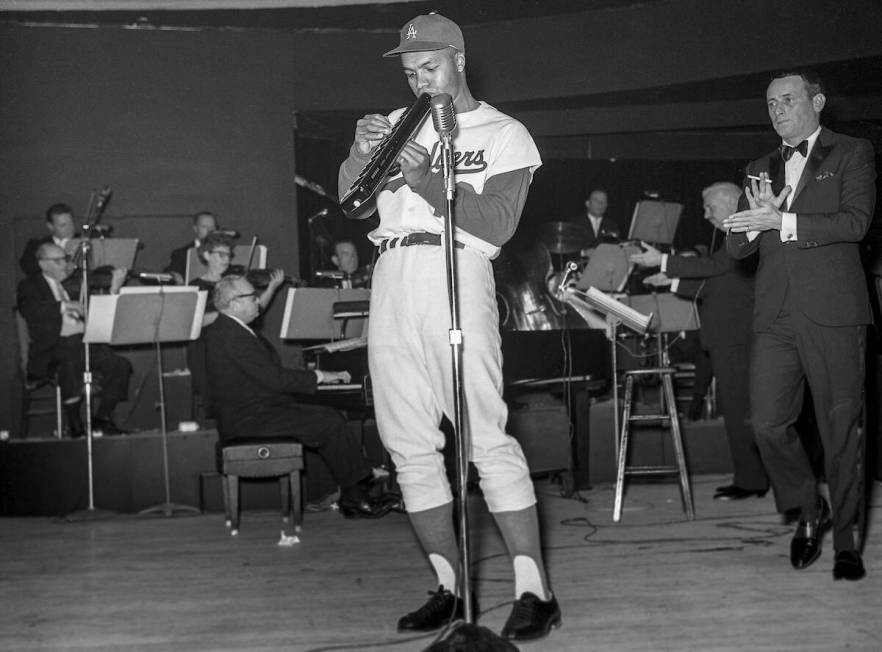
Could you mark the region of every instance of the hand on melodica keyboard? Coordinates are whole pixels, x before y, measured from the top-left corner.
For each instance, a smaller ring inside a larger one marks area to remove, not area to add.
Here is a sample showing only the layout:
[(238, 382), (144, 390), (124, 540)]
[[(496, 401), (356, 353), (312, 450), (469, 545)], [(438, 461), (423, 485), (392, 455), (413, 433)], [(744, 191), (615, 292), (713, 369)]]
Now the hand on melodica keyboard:
[(354, 144), (358, 152), (362, 155), (367, 155), (392, 131), (391, 124), (386, 116), (379, 114), (368, 114), (357, 121), (355, 133)]

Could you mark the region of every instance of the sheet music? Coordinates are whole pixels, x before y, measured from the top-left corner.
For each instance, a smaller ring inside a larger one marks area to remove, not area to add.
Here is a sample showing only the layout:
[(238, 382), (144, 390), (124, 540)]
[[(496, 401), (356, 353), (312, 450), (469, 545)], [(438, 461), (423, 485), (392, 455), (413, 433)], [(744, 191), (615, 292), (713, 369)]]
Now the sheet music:
[(122, 288), (118, 295), (96, 295), (91, 298), (86, 323), (84, 341), (91, 343), (107, 343), (116, 345), (189, 340), (197, 339), (201, 333), (202, 319), (207, 301), (207, 292), (188, 286), (174, 286), (166, 287), (141, 286)]

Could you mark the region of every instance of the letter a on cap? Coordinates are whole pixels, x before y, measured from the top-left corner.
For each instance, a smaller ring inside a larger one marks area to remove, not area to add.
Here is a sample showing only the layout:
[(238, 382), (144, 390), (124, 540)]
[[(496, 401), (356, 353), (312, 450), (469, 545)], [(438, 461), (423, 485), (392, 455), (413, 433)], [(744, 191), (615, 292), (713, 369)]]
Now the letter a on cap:
[(413, 23), (411, 23), (408, 28), (406, 35), (406, 40), (416, 39), (417, 35), (417, 32), (415, 27)]

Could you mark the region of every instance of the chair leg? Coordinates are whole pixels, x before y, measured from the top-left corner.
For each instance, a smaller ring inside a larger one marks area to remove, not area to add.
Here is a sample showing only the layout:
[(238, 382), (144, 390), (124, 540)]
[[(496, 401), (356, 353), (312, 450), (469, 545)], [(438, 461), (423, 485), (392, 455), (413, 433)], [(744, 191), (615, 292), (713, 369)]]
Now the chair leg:
[(235, 537), (238, 533), (240, 517), (239, 500), (239, 477), (235, 475), (225, 475), (225, 495), (228, 499), (228, 506), (227, 517), (231, 525), (231, 535)]
[(295, 470), (289, 476), (289, 480), (291, 499), (291, 513), (295, 532), (300, 532), (302, 528), (303, 518), (302, 489), (301, 481), (302, 481), (300, 470)]
[(60, 440), (63, 436), (63, 415), (61, 389), (60, 385), (56, 384), (55, 387), (56, 415), (56, 437)]
[(286, 524), (292, 521), (291, 508), (289, 477), (285, 475), (279, 477), (279, 481), (281, 504), (282, 530), (286, 531)]

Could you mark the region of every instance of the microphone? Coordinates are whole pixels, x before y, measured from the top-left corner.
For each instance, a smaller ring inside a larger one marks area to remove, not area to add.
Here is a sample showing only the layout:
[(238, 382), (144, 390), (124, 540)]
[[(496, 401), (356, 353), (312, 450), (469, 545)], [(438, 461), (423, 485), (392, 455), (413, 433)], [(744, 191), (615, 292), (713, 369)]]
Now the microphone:
[(328, 209), (324, 208), (308, 218), (308, 223), (312, 224), (311, 223), (318, 218), (326, 216), (328, 213)]
[(169, 273), (138, 273), (137, 276), (140, 279), (145, 280), (149, 280), (162, 283), (170, 283), (174, 281), (173, 275)]
[(295, 183), (299, 186), (310, 190), (324, 197), (328, 197), (327, 193), (322, 186), (315, 182), (309, 180), (299, 174), (295, 174), (294, 179)]
[(432, 98), (430, 104), (434, 128), (442, 137), (451, 135), (456, 128), (456, 117), (453, 108), (452, 99), (450, 95), (446, 93), (442, 93)]
[(217, 229), (213, 232), (220, 235), (224, 235), (233, 238), (239, 238), (240, 234), (237, 230), (231, 229)]
[(344, 279), (347, 275), (344, 271), (326, 270), (318, 270), (314, 272), (316, 278), (340, 279)]

